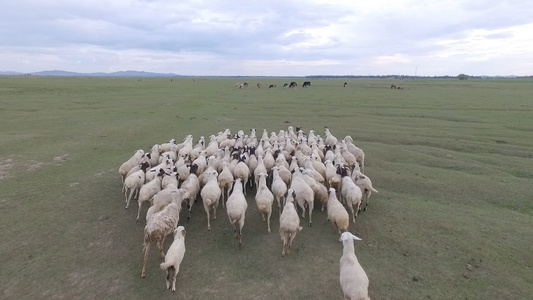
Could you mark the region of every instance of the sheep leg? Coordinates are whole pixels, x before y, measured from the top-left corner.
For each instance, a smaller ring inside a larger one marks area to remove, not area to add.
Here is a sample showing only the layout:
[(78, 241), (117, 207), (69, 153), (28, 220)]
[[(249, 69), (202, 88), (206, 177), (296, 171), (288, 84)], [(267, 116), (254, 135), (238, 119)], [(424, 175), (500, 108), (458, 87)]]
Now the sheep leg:
[(314, 206), (314, 202), (312, 201), (308, 203), (309, 215), (309, 225), (311, 228), (312, 224), (312, 213)]
[(138, 212), (136, 220), (137, 223), (139, 221), (141, 208), (142, 204), (143, 201), (139, 200), (138, 201)]
[(296, 233), (291, 233), (289, 234), (289, 238), (288, 245), (287, 254), (290, 254), (291, 246), (292, 248), (292, 243), (296, 235)]
[(238, 224), (239, 230), (239, 247), (243, 246), (242, 245), (242, 229), (244, 225), (245, 219), (244, 215), (239, 221), (239, 226)]
[(157, 242), (157, 245), (159, 249), (161, 256), (164, 260), (165, 256), (165, 255), (163, 251), (163, 245), (165, 238), (164, 236), (162, 240)]
[(145, 251), (144, 255), (143, 266), (141, 276), (142, 278), (146, 277), (146, 265), (148, 257), (149, 249), (151, 245), (151, 243), (148, 243), (148, 245), (145, 245)]
[(172, 282), (172, 292), (175, 292), (176, 290), (176, 278), (179, 271), (179, 264), (175, 269), (175, 271), (173, 275)]
[(366, 193), (366, 198), (365, 205), (363, 210), (366, 211), (366, 209), (368, 205), (369, 198), (371, 194), (371, 191), (370, 190), (366, 190), (365, 195)]
[(211, 230), (210, 221), (210, 212), (209, 214), (210, 209), (208, 205), (204, 203), (204, 208), (206, 212), (207, 216), (207, 220), (208, 226), (207, 225), (208, 230)]
[(268, 233), (271, 233), (270, 222), (270, 218), (272, 213), (271, 209), (268, 213), (267, 221)]

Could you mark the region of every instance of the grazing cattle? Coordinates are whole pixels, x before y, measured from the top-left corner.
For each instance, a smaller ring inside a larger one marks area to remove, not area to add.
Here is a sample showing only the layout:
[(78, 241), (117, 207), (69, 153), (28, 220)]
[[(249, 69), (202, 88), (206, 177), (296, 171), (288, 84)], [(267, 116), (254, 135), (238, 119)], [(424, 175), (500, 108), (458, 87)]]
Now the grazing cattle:
[(261, 84), (259, 83), (257, 83), (257, 88), (261, 88)]
[(395, 84), (391, 84), (390, 89), (397, 89), (397, 86)]
[(397, 89), (403, 90), (403, 87), (399, 86), (397, 86)]
[(283, 89), (284, 88), (288, 87), (288, 83), (286, 83), (283, 85)]
[(348, 83), (346, 81), (344, 84), (344, 87), (346, 87)]
[(305, 81), (302, 86), (302, 87), (306, 88), (304, 87), (311, 86), (311, 82), (309, 81)]
[(238, 83), (234, 86), (237, 87), (240, 89), (249, 87), (248, 86), (248, 83)]
[(269, 89), (272, 88), (277, 88), (277, 86), (275, 85), (271, 85), (270, 84)]
[(291, 82), (289, 86), (289, 88), (293, 88), (297, 87), (297, 83), (295, 82)]

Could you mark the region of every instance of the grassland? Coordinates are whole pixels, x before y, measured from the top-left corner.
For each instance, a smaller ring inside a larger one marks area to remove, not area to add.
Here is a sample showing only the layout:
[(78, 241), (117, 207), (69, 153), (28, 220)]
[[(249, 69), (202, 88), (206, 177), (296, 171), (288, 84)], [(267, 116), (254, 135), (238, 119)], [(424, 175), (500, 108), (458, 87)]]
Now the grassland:
[[(148, 150), (153, 144), (181, 138), (188, 134), (208, 136), (226, 128), (278, 131), (290, 125), (322, 133), (325, 125), (339, 138), (350, 134), (366, 154), (366, 173), (380, 192), (372, 196), (370, 206), (350, 229), (364, 240), (356, 244), (356, 252), (370, 279), (369, 295), (373, 299), (530, 299), (533, 294), (533, 99), (532, 80), (415, 80), (400, 82), (405, 90), (389, 90), (389, 80), (350, 80), (344, 89), (341, 80), (314, 80), (310, 88), (267, 90), (268, 83), (280, 86), (291, 79), (268, 78), (246, 79), (251, 85), (246, 91), (233, 88), (236, 78), (142, 78), (70, 78), (0, 77), (0, 224), (2, 239), (0, 246), (0, 299), (342, 299), (337, 270), (342, 247), (324, 212), (315, 209), (312, 228), (306, 226), (296, 239), (292, 254), (282, 259), (277, 217), (273, 215), (272, 234), (267, 234), (250, 192), (248, 215), (244, 230), (244, 247), (239, 251), (224, 210), (219, 210), (211, 232), (207, 232), (205, 214), (200, 203), (194, 207), (191, 221), (179, 221), (187, 228), (187, 252), (179, 274), (176, 295), (165, 289), (164, 274), (158, 267), (160, 260), (155, 250), (150, 254), (146, 279), (141, 279), (143, 223), (135, 224), (136, 208), (125, 210), (118, 167), (138, 149)], [(256, 81), (263, 84), (262, 90), (255, 87)]]

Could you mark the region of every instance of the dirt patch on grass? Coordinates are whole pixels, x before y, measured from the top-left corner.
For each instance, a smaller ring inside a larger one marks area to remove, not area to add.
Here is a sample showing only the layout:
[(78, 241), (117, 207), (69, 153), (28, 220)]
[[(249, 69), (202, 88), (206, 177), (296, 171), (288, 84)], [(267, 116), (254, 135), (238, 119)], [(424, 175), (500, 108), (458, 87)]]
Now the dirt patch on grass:
[(11, 173), (10, 173), (13, 168), (13, 159), (9, 158), (2, 160), (1, 162), (0, 160), (0, 181), (4, 179), (6, 179), (12, 177)]
[(46, 162), (34, 160), (26, 160), (21, 156), (13, 156), (0, 160), (0, 181), (13, 177), (16, 170), (25, 170), (30, 173), (40, 169), (45, 166), (52, 164), (61, 164), (69, 160), (69, 154), (63, 154), (65, 155), (55, 157), (50, 161)]

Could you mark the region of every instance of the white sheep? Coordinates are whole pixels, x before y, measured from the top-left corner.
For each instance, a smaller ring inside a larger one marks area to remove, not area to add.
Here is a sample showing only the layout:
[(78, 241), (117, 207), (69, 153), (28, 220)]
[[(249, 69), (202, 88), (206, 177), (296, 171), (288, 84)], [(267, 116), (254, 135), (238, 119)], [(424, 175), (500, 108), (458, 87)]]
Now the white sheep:
[(162, 154), (164, 152), (170, 151), (172, 146), (175, 145), (177, 145), (177, 143), (175, 139), (170, 139), (168, 143), (163, 143), (159, 146), (161, 146), (161, 150)]
[(371, 192), (375, 192), (377, 193), (379, 192), (375, 189), (373, 187), (371, 179), (366, 175), (365, 175), (359, 170), (359, 166), (356, 164), (352, 173), (351, 177), (357, 186), (359, 186), (363, 194), (363, 201), (365, 205), (364, 206), (363, 210), (366, 210)]
[(210, 221), (210, 211), (213, 210), (213, 218), (216, 219), (216, 209), (218, 205), (221, 194), (221, 190), (218, 184), (217, 177), (219, 172), (215, 171), (211, 171), (206, 174), (207, 178), (207, 182), (200, 192), (203, 202), (204, 208), (207, 214), (208, 230), (211, 230)]
[(293, 189), (289, 189), (286, 196), (284, 205), (283, 210), (280, 216), (280, 227), (279, 231), (280, 235), (283, 245), (282, 256), (290, 253), (291, 246), (294, 239), (297, 233), (303, 229), (299, 224), (300, 223), (300, 219), (296, 210), (296, 206), (295, 199), (296, 195)]
[(147, 210), (146, 217), (147, 222), (154, 214), (161, 211), (168, 205), (173, 202), (177, 203), (181, 206), (183, 202), (189, 199), (190, 195), (188, 191), (183, 189), (179, 189), (173, 185), (169, 185), (164, 189), (159, 192), (153, 196), (152, 201), (152, 206)]
[(335, 229), (341, 234), (343, 232), (348, 231), (349, 223), (349, 215), (347, 211), (340, 201), (336, 198), (336, 192), (334, 188), (330, 188), (329, 193), (329, 198), (327, 204), (327, 211), (328, 221), (330, 221)]
[(338, 143), (338, 139), (334, 136), (333, 136), (328, 128), (325, 128), (325, 139), (324, 141), (326, 145), (328, 145), (332, 146), (332, 147)]
[(144, 242), (143, 247), (144, 255), (143, 266), (141, 276), (143, 279), (146, 275), (146, 262), (147, 264), (149, 250), (152, 243), (156, 243), (160, 251), (161, 256), (165, 259), (165, 255), (163, 251), (163, 244), (165, 239), (168, 234), (172, 233), (177, 226), (181, 205), (175, 202), (172, 202), (161, 211), (151, 216), (147, 221), (147, 223), (144, 229)]
[(149, 162), (151, 166), (155, 166), (158, 164), (161, 153), (163, 153), (161, 145), (157, 144), (153, 145), (150, 152), (150, 157)]
[(267, 186), (266, 179), (268, 175), (265, 173), (259, 173), (259, 184), (257, 187), (255, 198), (256, 204), (260, 213), (262, 214), (263, 221), (267, 220), (267, 225), (268, 233), (271, 233), (270, 224), (270, 219), (272, 212), (272, 206), (274, 199), (273, 193), (269, 190)]
[[(136, 220), (137, 222), (139, 219), (141, 208), (143, 203), (148, 201), (161, 190), (161, 185), (163, 174), (165, 174), (163, 170), (161, 169), (159, 174), (156, 177), (156, 178), (149, 182), (143, 185), (140, 189), (138, 200), (138, 214)], [(125, 208), (127, 208), (129, 204), (129, 200), (128, 203)]]
[(175, 166), (170, 174), (166, 174), (165, 172), (165, 176), (163, 176), (161, 184), (161, 189), (163, 189), (169, 185), (172, 184), (176, 186), (176, 187), (179, 186), (179, 174), (177, 173), (177, 169)]
[(302, 177), (311, 188), (313, 190), (314, 196), (314, 201), (321, 204), (321, 211), (323, 211), (328, 201), (328, 191), (326, 187), (315, 179), (313, 176), (315, 175), (313, 171), (308, 169), (302, 169), (301, 171), (303, 176)]
[(359, 148), (353, 144), (353, 138), (349, 135), (344, 138), (344, 141), (348, 150), (355, 156), (358, 163), (362, 171), (363, 173), (364, 171), (364, 162), (365, 154), (362, 149)]
[(145, 182), (146, 178), (146, 171), (149, 166), (149, 162), (142, 162), (141, 165), (140, 170), (132, 174), (125, 179), (123, 185), (123, 189), (125, 197), (126, 203), (126, 208), (128, 208), (130, 200), (138, 196), (140, 189)]
[(187, 218), (190, 219), (193, 203), (195, 203), (197, 198), (198, 193), (200, 192), (200, 185), (198, 177), (193, 172), (184, 180), (180, 187), (180, 188), (185, 190), (190, 194), (189, 198), (185, 199), (184, 203), (187, 205), (188, 210), (188, 214)]
[(339, 278), (341, 287), (344, 295), (344, 299), (357, 300), (370, 300), (368, 293), (369, 280), (367, 275), (356, 257), (354, 249), (354, 240), (358, 241), (362, 239), (349, 232), (345, 232), (340, 236), (343, 243), (343, 254), (340, 260), (340, 271)]
[(296, 194), (296, 198), (295, 199), (298, 204), (302, 210), (302, 218), (305, 218), (306, 205), (309, 211), (309, 226), (312, 227), (312, 211), (314, 207), (314, 193), (311, 187), (307, 184), (302, 176), (300, 168), (296, 168), (293, 172), (293, 176), (292, 176), (290, 188), (293, 189)]
[(239, 238), (239, 247), (242, 246), (242, 229), (244, 225), (245, 219), (245, 215), (247, 208), (247, 204), (246, 199), (243, 192), (243, 184), (240, 178), (235, 179), (232, 192), (228, 198), (226, 205), (227, 212), (230, 223), (234, 226), (235, 238)]
[(234, 178), (229, 168), (229, 164), (226, 160), (221, 163), (222, 167), (222, 171), (219, 173), (217, 181), (222, 192), (221, 197), (222, 208), (225, 208), (225, 202), (226, 202), (229, 195)]
[(273, 172), (273, 178), (271, 188), (273, 194), (278, 204), (278, 210), (281, 214), (281, 203), (284, 202), (284, 195), (286, 194), (287, 190), (287, 184), (284, 182), (279, 173), (280, 171), (280, 167), (276, 166), (272, 168)]
[(350, 207), (352, 214), (352, 219), (354, 223), (358, 213), (361, 208), (362, 200), (362, 193), (360, 188), (354, 182), (351, 177), (347, 175), (347, 169), (343, 168), (342, 171), (342, 183), (341, 192), (342, 198), (346, 204)]
[(241, 155), (238, 162), (235, 166), (233, 170), (234, 179), (235, 178), (240, 178), (244, 187), (243, 186), (244, 194), (245, 196), (246, 194), (246, 185), (248, 181), (249, 175), (250, 173), (249, 168), (245, 162), (246, 156), (242, 155)]
[(160, 268), (166, 271), (166, 285), (167, 289), (171, 289), (174, 293), (176, 289), (176, 277), (179, 271), (181, 263), (184, 257), (186, 251), (185, 246), (185, 239), (186, 231), (183, 226), (180, 226), (174, 230), (174, 239), (171, 245), (167, 251), (164, 262), (160, 264)]
[(133, 156), (131, 157), (119, 167), (119, 174), (121, 175), (122, 183), (124, 183), (124, 182), (127, 177), (127, 175), (131, 168), (140, 165), (142, 157), (144, 156), (144, 152), (141, 148), (135, 152)]

